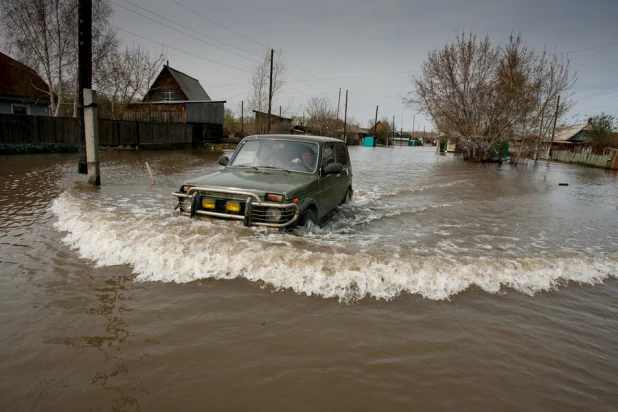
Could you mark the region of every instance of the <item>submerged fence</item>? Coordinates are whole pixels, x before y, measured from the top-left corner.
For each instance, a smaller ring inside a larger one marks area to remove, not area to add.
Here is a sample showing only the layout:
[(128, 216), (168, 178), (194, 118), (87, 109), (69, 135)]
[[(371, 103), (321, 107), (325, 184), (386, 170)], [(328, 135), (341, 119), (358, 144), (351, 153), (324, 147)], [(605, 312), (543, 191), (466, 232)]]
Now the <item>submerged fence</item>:
[(551, 155), (551, 159), (557, 161), (569, 163), (574, 163), (604, 168), (614, 170), (618, 170), (618, 151), (614, 151), (613, 155), (599, 155), (584, 153), (578, 153), (567, 151), (552, 151)]
[[(222, 125), (208, 124), (178, 123), (149, 123), (145, 122), (99, 119), (99, 145), (104, 146), (136, 146), (149, 148), (160, 147), (177, 147), (200, 146), (204, 143), (218, 143), (222, 137)], [(0, 153), (5, 153), (29, 151), (61, 151), (63, 147), (68, 151), (77, 146), (80, 133), (79, 124), (76, 118), (0, 114)], [(19, 148), (26, 150), (15, 150)]]

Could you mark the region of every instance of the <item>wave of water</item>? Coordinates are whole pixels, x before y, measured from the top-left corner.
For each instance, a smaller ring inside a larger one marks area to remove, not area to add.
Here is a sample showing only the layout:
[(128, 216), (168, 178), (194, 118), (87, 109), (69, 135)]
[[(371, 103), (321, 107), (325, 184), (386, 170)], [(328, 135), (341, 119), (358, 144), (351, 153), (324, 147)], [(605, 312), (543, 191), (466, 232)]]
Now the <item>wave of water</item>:
[[(315, 295), (345, 301), (369, 297), (390, 300), (404, 293), (417, 294), (430, 299), (441, 300), (475, 286), (491, 293), (499, 293), (505, 286), (527, 294), (550, 290), (569, 282), (596, 284), (611, 276), (618, 277), (618, 253), (547, 253), (517, 257), (511, 253), (502, 255), (464, 254), (454, 252), (459, 246), (449, 232), (443, 229), (437, 235), (443, 238), (435, 248), (419, 246), (419, 254), (402, 254), (401, 249), (406, 245), (391, 244), (386, 248), (375, 248), (381, 236), (361, 229), (375, 220), (404, 213), (400, 209), (372, 204), (367, 198), (362, 198), (342, 210), (334, 222), (325, 228), (312, 231), (282, 234), (258, 228), (245, 228), (237, 222), (214, 220), (192, 220), (171, 214), (168, 204), (139, 205), (124, 197), (100, 206), (67, 190), (52, 203), (52, 210), (57, 217), (56, 228), (66, 233), (64, 242), (78, 251), (80, 256), (93, 261), (97, 266), (130, 265), (136, 275), (136, 280), (185, 283), (203, 279), (227, 279), (242, 278), (272, 287), (277, 290), (290, 289), (300, 294)], [(427, 207), (449, 207), (445, 204)], [(481, 248), (493, 248), (489, 243)]]

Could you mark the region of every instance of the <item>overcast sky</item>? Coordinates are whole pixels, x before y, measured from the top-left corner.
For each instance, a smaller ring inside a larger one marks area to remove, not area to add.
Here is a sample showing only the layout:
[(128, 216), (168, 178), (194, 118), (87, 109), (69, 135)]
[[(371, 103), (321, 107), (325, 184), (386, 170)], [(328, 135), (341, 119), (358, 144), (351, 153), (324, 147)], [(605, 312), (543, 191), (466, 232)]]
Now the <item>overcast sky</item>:
[[(280, 51), (289, 65), (288, 83), (278, 104), (294, 107), (288, 115), (302, 115), (302, 106), (312, 96), (326, 96), (337, 106), (339, 88), (343, 89), (341, 103), (342, 119), (345, 90), (349, 91), (348, 115), (360, 121), (363, 127), (373, 118), (378, 104), (380, 116), (395, 117), (398, 128), (411, 131), (415, 111), (402, 105), (401, 98), (411, 90), (410, 74), (418, 70), (430, 50), (453, 41), (458, 31), (471, 30), (481, 36), (488, 34), (494, 44), (505, 44), (511, 32), (520, 33), (527, 44), (537, 50), (557, 51), (570, 60), (571, 69), (578, 77), (573, 98), (578, 102), (566, 121), (572, 123), (585, 121), (586, 116), (606, 112), (618, 116), (618, 0), (432, 0), (428, 1), (396, 0), (367, 1), (363, 0), (129, 0), (112, 0), (115, 11), (112, 24), (119, 29), (119, 35), (126, 45), (141, 45), (155, 54), (163, 49), (171, 67), (198, 79), (213, 100), (228, 100), (227, 107), (237, 110), (250, 88), (249, 82), (250, 70), (270, 47)], [(432, 128), (430, 120), (415, 115), (415, 129)], [(128, 8), (191, 35), (185, 35), (132, 12)]]

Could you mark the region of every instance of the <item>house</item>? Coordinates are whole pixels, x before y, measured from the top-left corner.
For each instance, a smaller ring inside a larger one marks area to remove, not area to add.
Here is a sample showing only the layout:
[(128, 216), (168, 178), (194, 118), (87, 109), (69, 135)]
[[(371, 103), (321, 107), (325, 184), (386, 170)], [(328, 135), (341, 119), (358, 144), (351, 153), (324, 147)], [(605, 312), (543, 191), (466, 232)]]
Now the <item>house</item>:
[(224, 107), (225, 101), (215, 101), (210, 98), (197, 79), (172, 68), (167, 63), (162, 69), (141, 102), (129, 104), (123, 116), (124, 120), (134, 120), (142, 122), (167, 123), (189, 123), (194, 125), (194, 133), (202, 136), (194, 136), (196, 141), (204, 138), (204, 141), (217, 142), (223, 137)]
[(0, 114), (12, 114), (50, 116), (50, 107), (49, 90), (48, 86), (36, 72), (23, 64), (0, 52)]
[(338, 138), (345, 141), (349, 145), (359, 145), (363, 144), (363, 139), (368, 135), (368, 131), (355, 125), (350, 124), (346, 126), (346, 135), (344, 139), (343, 128), (337, 130), (338, 134)]
[(270, 118), (270, 132), (268, 129), (268, 121), (269, 117), (268, 113), (263, 112), (255, 110), (253, 110), (255, 118), (256, 125), (256, 129), (259, 134), (292, 134), (292, 118), (282, 117), (271, 113)]
[(551, 151), (564, 151), (581, 152), (585, 142), (586, 136), (586, 132), (589, 128), (588, 123), (571, 126), (556, 132), (553, 139), (544, 139), (541, 150), (542, 153), (546, 153), (551, 146)]

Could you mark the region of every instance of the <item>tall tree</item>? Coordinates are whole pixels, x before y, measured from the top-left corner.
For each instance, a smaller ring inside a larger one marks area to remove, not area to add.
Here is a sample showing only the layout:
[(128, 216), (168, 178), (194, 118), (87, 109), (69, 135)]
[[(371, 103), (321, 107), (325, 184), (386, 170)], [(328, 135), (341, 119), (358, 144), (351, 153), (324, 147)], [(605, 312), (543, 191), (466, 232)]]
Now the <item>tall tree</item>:
[(120, 50), (114, 50), (107, 54), (106, 58), (100, 63), (102, 70), (99, 70), (99, 75), (97, 80), (99, 89), (102, 94), (107, 100), (107, 115), (113, 119), (122, 119), (127, 105), (145, 95), (161, 70), (165, 57), (163, 52), (151, 58), (150, 53), (138, 46), (137, 48)]
[(313, 134), (324, 136), (333, 136), (337, 133), (335, 129), (337, 124), (336, 112), (336, 108), (334, 108), (326, 97), (312, 97), (305, 105), (304, 111), (307, 115), (306, 125), (308, 126)]
[[(491, 160), (497, 144), (525, 136), (533, 130), (537, 137), (537, 146), (550, 127), (554, 106), (558, 95), (565, 94), (572, 86), (575, 80), (569, 73), (569, 65), (556, 56), (545, 53), (537, 54), (528, 49), (519, 36), (510, 36), (508, 45), (502, 47), (492, 45), (488, 36), (480, 40), (473, 34), (457, 34), (455, 42), (430, 52), (427, 60), (422, 65), (420, 74), (412, 77), (414, 90), (406, 102), (432, 118), (438, 131), (452, 137), (463, 137), (469, 147), (470, 160), (481, 161)], [(559, 115), (563, 114), (570, 103), (566, 102), (559, 111)]]
[[(263, 60), (259, 62), (252, 68), (251, 72), (250, 83), (252, 87), (245, 107), (249, 112), (254, 110), (267, 113), (268, 111), (270, 80), (270, 63), (271, 53), (269, 51), (265, 53)], [(280, 50), (274, 53), (272, 80), (272, 107), (278, 107), (277, 99), (283, 90), (286, 81), (287, 65), (282, 57), (282, 51)]]
[[(11, 53), (18, 59), (39, 73), (48, 85), (51, 112), (55, 115), (59, 115), (64, 101), (69, 100), (72, 104), (77, 94), (77, 61), (77, 0), (1, 0), (0, 5), (0, 30)], [(93, 0), (93, 64), (95, 68), (95, 85), (97, 75), (96, 68), (101, 66), (97, 64), (110, 52), (118, 46), (116, 35), (109, 24), (109, 19), (113, 13), (110, 0)]]
[(602, 112), (601, 114), (589, 118), (588, 123), (588, 129), (586, 132), (586, 143), (590, 145), (596, 153), (602, 153), (603, 149), (611, 145), (610, 139), (613, 133), (616, 129), (616, 118), (613, 116)]

